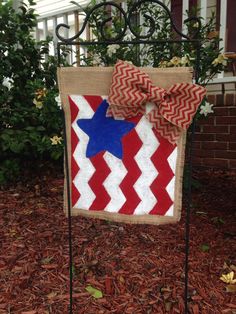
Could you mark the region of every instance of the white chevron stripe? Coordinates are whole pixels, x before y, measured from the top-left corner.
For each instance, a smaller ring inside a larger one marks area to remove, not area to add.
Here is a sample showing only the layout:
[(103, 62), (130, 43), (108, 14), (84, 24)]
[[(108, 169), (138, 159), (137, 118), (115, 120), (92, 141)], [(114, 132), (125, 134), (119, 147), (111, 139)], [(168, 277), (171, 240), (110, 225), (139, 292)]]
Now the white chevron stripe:
[(82, 209), (89, 209), (95, 198), (96, 197), (89, 185), (88, 182), (96, 170), (88, 158), (86, 158), (86, 150), (89, 139), (88, 135), (79, 128), (77, 124), (77, 120), (83, 118), (90, 118), (93, 116), (94, 112), (83, 96), (71, 96), (71, 98), (78, 106), (79, 112), (75, 120), (72, 124), (72, 127), (79, 138), (79, 142), (75, 150), (73, 155), (76, 161), (80, 168), (75, 178), (74, 178), (73, 182), (81, 195), (74, 207)]
[[(176, 147), (168, 158), (168, 162), (174, 174), (174, 176), (169, 183), (166, 188), (167, 191), (169, 195), (173, 202), (174, 204), (175, 186), (175, 173), (177, 157), (177, 151), (178, 153), (177, 147)], [(166, 213), (165, 216), (173, 216), (174, 212), (174, 207), (172, 204)]]
[(175, 186), (175, 175), (171, 180), (166, 187), (166, 190), (173, 202), (174, 202), (174, 198)]
[(141, 201), (136, 208), (134, 212), (135, 215), (148, 214), (153, 208), (157, 202), (156, 198), (151, 191), (150, 186), (155, 178), (157, 177), (158, 173), (150, 158), (156, 150), (159, 145), (159, 143), (153, 133), (152, 129), (152, 125), (144, 116), (135, 127), (136, 131), (143, 143), (142, 147), (136, 155), (135, 159), (142, 173), (134, 185), (134, 188), (139, 196)]
[(124, 165), (122, 161), (108, 152), (104, 153), (104, 158), (107, 164), (111, 170), (111, 172), (106, 179), (103, 184), (111, 198), (110, 202), (107, 205), (104, 210), (105, 211), (112, 212), (114, 213), (119, 211), (126, 200), (126, 198), (123, 193), (119, 186), (120, 186), (120, 184), (123, 180), (127, 173), (127, 170)]
[(177, 157), (178, 151), (177, 146), (169, 156), (168, 159), (167, 159), (170, 166), (174, 174), (175, 174), (176, 166)]
[(166, 213), (165, 216), (172, 217), (174, 214), (174, 205), (172, 204)]

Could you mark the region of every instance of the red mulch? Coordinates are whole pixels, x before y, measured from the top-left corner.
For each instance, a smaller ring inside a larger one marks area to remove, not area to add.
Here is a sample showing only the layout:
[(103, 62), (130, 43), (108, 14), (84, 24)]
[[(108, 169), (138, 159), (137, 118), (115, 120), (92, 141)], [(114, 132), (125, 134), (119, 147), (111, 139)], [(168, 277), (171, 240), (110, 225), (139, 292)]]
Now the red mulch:
[[(104, 221), (75, 217), (73, 221), (74, 263), (74, 313), (98, 314), (107, 313), (136, 313), (184, 313), (184, 275), (183, 271), (184, 259), (184, 216), (179, 224), (162, 226), (138, 225), (127, 225)], [(26, 179), (14, 187), (0, 191), (0, 313), (13, 314), (67, 314), (69, 301), (68, 246), (67, 220), (62, 211), (63, 176), (45, 173), (34, 179)], [(200, 181), (201, 187), (193, 192), (193, 208), (191, 218), (190, 260), (189, 283), (189, 312), (195, 314), (236, 313), (236, 292), (226, 292), (226, 284), (219, 279), (222, 273), (226, 273), (235, 268), (236, 262), (236, 227), (235, 223), (236, 185), (236, 172), (222, 171), (198, 171), (195, 175)], [(89, 284), (103, 292), (103, 298), (95, 299), (85, 289)]]

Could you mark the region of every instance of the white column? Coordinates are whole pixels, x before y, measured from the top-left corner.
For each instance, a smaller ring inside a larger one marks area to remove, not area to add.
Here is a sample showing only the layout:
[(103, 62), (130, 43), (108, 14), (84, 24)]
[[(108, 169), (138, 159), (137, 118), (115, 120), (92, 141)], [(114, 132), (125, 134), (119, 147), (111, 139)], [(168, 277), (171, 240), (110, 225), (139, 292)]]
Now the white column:
[[(72, 52), (68, 54), (66, 58), (67, 62), (70, 64), (74, 63), (73, 62), (72, 57)], [(67, 25), (69, 25), (68, 20), (68, 14), (66, 13), (64, 14), (63, 15), (63, 23)], [(65, 38), (69, 38), (70, 36), (69, 31), (66, 27), (64, 31), (64, 36)], [(73, 48), (73, 46), (67, 46), (67, 48)]]
[(40, 41), (40, 33), (38, 28), (38, 24), (35, 29), (35, 32), (34, 36), (37, 42)]
[(57, 47), (58, 38), (57, 38), (55, 30), (56, 30), (57, 22), (57, 16), (54, 16), (53, 19), (53, 41), (54, 51), (54, 55), (56, 55)]
[(207, 16), (207, 0), (200, 0), (200, 18), (201, 16), (204, 20), (204, 22), (206, 22)]
[(163, 0), (163, 3), (167, 6), (170, 11), (171, 8), (171, 0)]
[[(220, 12), (220, 30), (219, 37), (223, 40), (219, 42), (219, 47), (220, 49), (223, 48), (222, 52), (226, 51), (225, 50), (226, 40), (226, 32), (227, 14), (227, 0), (221, 1)], [(222, 70), (222, 72), (218, 74), (218, 78), (222, 78), (224, 77), (224, 73)]]
[(184, 20), (187, 18), (186, 11), (187, 10), (189, 9), (189, 0), (183, 0), (182, 5), (182, 31), (185, 35), (187, 32), (187, 27), (185, 23), (184, 25)]
[[(67, 25), (68, 25), (68, 14), (63, 14), (63, 23)], [(66, 28), (65, 27), (64, 36), (66, 38), (70, 37), (69, 36), (69, 30)]]
[[(43, 40), (45, 40), (48, 35), (48, 27), (47, 18), (46, 18), (44, 19), (43, 20)], [(49, 60), (48, 59), (48, 55), (46, 54), (43, 56), (45, 57), (45, 61)]]
[(223, 39), (219, 44), (220, 49), (221, 48), (225, 48), (226, 40), (226, 31), (227, 13), (227, 0), (223, 0), (225, 1), (221, 1), (220, 14), (220, 32), (219, 37)]
[(16, 11), (20, 10), (19, 9), (20, 4), (21, 6), (21, 1), (19, 0), (13, 0), (12, 5), (13, 9)]
[(48, 30), (47, 19), (46, 17), (43, 21), (43, 38), (44, 36), (43, 40), (44, 38), (45, 40), (48, 35)]

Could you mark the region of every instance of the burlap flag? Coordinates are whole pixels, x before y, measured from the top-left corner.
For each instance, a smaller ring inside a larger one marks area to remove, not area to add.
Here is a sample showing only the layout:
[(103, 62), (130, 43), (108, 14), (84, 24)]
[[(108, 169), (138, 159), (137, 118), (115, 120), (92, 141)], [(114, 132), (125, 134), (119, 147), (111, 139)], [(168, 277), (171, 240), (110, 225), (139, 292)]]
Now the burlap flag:
[[(161, 100), (155, 101), (149, 96), (141, 106), (142, 110), (126, 117), (119, 109), (119, 120), (114, 114), (115, 109), (113, 88), (117, 91), (117, 85), (116, 68), (70, 68), (58, 68), (58, 76), (59, 86), (63, 107), (65, 111), (69, 162), (69, 177), (71, 192), (72, 215), (81, 215), (129, 223), (143, 223), (156, 224), (176, 222), (180, 219), (182, 200), (182, 184), (186, 128), (180, 128), (175, 142), (164, 136), (148, 117), (154, 111), (160, 106)], [(177, 83), (183, 84), (184, 98), (191, 82), (192, 72), (190, 68), (172, 68), (164, 69), (142, 68), (141, 72), (147, 74), (153, 84), (164, 91), (169, 89)], [(65, 188), (65, 210), (67, 213), (67, 192)], [(198, 109), (195, 103), (193, 113)], [(166, 106), (162, 111), (169, 110)], [(188, 124), (191, 122), (188, 114)], [(127, 86), (123, 84), (121, 90)], [(169, 102), (168, 107), (173, 103)]]

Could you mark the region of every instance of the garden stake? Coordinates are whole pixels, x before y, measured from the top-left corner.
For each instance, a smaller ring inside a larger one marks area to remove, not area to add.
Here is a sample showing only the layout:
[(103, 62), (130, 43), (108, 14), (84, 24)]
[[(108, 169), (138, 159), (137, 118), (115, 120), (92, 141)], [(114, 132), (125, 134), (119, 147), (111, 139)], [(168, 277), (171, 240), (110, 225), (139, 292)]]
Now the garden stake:
[(66, 181), (67, 194), (68, 196), (67, 202), (68, 210), (68, 234), (69, 254), (69, 275), (70, 279), (69, 292), (70, 303), (69, 304), (69, 314), (73, 313), (72, 305), (73, 307), (73, 258), (72, 237), (72, 226), (71, 207), (70, 192), (69, 171), (69, 164), (68, 151), (67, 146), (68, 148), (67, 142), (66, 131), (65, 114), (64, 110), (62, 110), (63, 114), (63, 131), (65, 150), (65, 161)]
[[(185, 23), (193, 21), (198, 23), (195, 34), (191, 37), (178, 30), (173, 21), (171, 13), (168, 7), (158, 0), (138, 0), (129, 8), (128, 13), (124, 11), (121, 6), (114, 2), (110, 1), (100, 3), (91, 8), (89, 12), (87, 12), (84, 22), (79, 32), (70, 38), (65, 38), (60, 35), (60, 29), (63, 28), (69, 29), (71, 26), (64, 24), (59, 24), (56, 28), (56, 35), (60, 41), (57, 45), (58, 67), (62, 66), (61, 61), (61, 46), (69, 46), (78, 45), (83, 46), (98, 45), (129, 44), (138, 45), (142, 44), (155, 45), (162, 45), (167, 43), (172, 44), (177, 44), (192, 43), (196, 45), (196, 55), (195, 78), (196, 83), (198, 83), (198, 78), (200, 54), (201, 40), (197, 38), (201, 25), (201, 20), (196, 17), (192, 17), (185, 20)], [(157, 4), (165, 10), (169, 17), (172, 29), (182, 38), (178, 40), (164, 39), (166, 40), (154, 40), (150, 38), (153, 34), (155, 30), (155, 24), (156, 22), (152, 16), (148, 16), (150, 24), (150, 28), (146, 35), (142, 35), (137, 33), (133, 30), (131, 20), (132, 14), (137, 11), (138, 7), (147, 2)], [(107, 22), (112, 22), (112, 17), (109, 21), (105, 20), (100, 26), (99, 31), (101, 40), (95, 41), (80, 41), (79, 39), (87, 25), (90, 17), (94, 11), (107, 5), (117, 8), (124, 22), (123, 30), (114, 38), (107, 38), (104, 31)], [(189, 148), (188, 173), (188, 181), (187, 202), (185, 226), (185, 284), (184, 295), (185, 309), (184, 313), (188, 314), (188, 270), (189, 248), (190, 216), (191, 202), (192, 202), (191, 197), (192, 159), (193, 155), (193, 139), (195, 126), (195, 122), (193, 122), (190, 138)], [(70, 292), (70, 298), (69, 313), (73, 314), (73, 258), (72, 235), (71, 203), (70, 198), (71, 194), (71, 190), (69, 178), (69, 163), (66, 134), (65, 119), (64, 115), (65, 166), (65, 169), (67, 178), (66, 182), (68, 205), (68, 229), (69, 251)], [(123, 39), (128, 28), (135, 37), (133, 41)]]

